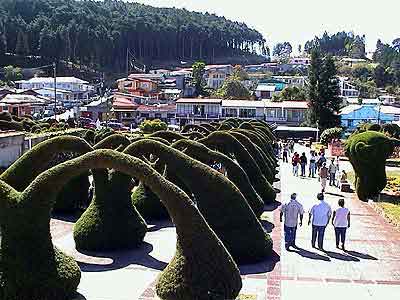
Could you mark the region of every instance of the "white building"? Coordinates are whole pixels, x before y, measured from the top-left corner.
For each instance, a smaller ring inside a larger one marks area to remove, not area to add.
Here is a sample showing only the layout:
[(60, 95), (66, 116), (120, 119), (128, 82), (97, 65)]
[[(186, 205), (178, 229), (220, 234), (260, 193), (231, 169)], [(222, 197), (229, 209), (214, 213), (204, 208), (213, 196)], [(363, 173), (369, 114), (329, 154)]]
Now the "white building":
[(293, 87), (293, 86), (300, 87), (304, 87), (306, 83), (307, 77), (305, 76), (272, 76), (272, 78), (280, 81), (285, 83), (286, 86)]
[(233, 66), (231, 65), (207, 65), (205, 68), (205, 73), (204, 78), (207, 84), (207, 87), (213, 89), (217, 89), (221, 87), (226, 79), (233, 73)]
[(357, 98), (360, 96), (360, 92), (358, 91), (354, 85), (350, 84), (348, 78), (346, 77), (339, 77), (340, 96), (346, 98)]
[(273, 94), (277, 93), (276, 92), (276, 87), (275, 85), (267, 84), (259, 84), (256, 89), (255, 94), (258, 99), (272, 99)]
[[(75, 100), (88, 99), (90, 93), (94, 88), (86, 81), (73, 77), (57, 77), (56, 84), (56, 89), (64, 91), (64, 95), (60, 94), (60, 98), (64, 97), (66, 91), (70, 92), (69, 99), (67, 100)], [(50, 77), (35, 77), (28, 80), (21, 80), (16, 82), (17, 88), (22, 89), (29, 90), (27, 89), (40, 91), (44, 94), (48, 94), (48, 89), (53, 89), (53, 94), (49, 96), (54, 100), (54, 78)], [(57, 100), (59, 96), (57, 93)]]
[(308, 66), (311, 64), (311, 58), (309, 57), (293, 57), (289, 59), (289, 64), (297, 65), (301, 65)]

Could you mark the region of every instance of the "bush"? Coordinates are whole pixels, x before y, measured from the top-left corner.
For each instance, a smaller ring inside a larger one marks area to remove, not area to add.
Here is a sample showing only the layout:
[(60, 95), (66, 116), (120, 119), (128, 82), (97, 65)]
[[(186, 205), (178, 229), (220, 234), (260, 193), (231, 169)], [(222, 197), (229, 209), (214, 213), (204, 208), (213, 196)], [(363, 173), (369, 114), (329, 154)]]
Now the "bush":
[(155, 120), (146, 120), (142, 122), (139, 126), (139, 127), (143, 133), (149, 134), (152, 133), (159, 131), (167, 130), (168, 127), (166, 123), (158, 119), (153, 119)]
[(343, 131), (343, 129), (339, 127), (334, 127), (336, 128), (331, 128), (324, 130), (322, 134), (321, 133), (320, 141), (322, 144), (326, 146), (334, 140), (336, 139), (340, 139), (342, 135)]
[(368, 131), (356, 134), (351, 136), (346, 142), (345, 146), (346, 154), (354, 168), (355, 174), (355, 186), (357, 194), (360, 200), (366, 201), (370, 198), (377, 196), (385, 187), (387, 183), (385, 165), (386, 160), (393, 153), (394, 147), (394, 142), (386, 136), (384, 134), (373, 131)]
[(168, 218), (168, 213), (166, 209), (159, 198), (146, 186), (141, 182), (132, 194), (132, 203), (136, 208), (140, 214), (146, 220), (162, 220)]
[[(217, 171), (179, 151), (155, 141), (144, 139), (130, 145), (124, 152), (130, 155), (137, 157), (147, 156), (151, 154), (159, 159), (159, 163), (167, 165), (167, 170), (179, 178), (194, 195), (198, 208), (207, 221), (210, 226), (222, 241), (237, 262), (252, 262), (261, 260), (272, 253), (272, 242), (270, 238), (266, 233), (254, 214), (243, 195), (235, 185), (223, 175)], [(164, 202), (162, 196), (160, 199)]]

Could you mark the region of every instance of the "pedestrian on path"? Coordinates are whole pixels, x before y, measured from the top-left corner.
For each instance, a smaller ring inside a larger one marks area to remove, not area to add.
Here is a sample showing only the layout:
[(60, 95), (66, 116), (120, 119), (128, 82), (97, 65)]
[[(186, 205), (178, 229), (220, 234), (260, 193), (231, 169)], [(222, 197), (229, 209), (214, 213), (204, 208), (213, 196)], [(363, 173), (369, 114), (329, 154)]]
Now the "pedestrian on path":
[(326, 163), (323, 163), (322, 166), (319, 171), (319, 176), (321, 185), (321, 189), (322, 193), (324, 193), (326, 188), (327, 181), (328, 175), (328, 168), (326, 167)]
[(309, 168), (309, 177), (310, 177), (314, 178), (316, 173), (316, 156), (314, 151), (311, 151), (310, 157)]
[(324, 235), (326, 227), (329, 223), (331, 216), (332, 212), (331, 208), (328, 203), (324, 202), (324, 194), (322, 193), (317, 194), (317, 199), (321, 202), (313, 206), (310, 211), (309, 216), (308, 225), (310, 225), (312, 219), (312, 239), (311, 243), (313, 248), (315, 248), (315, 243), (318, 238), (318, 248), (322, 251), (324, 251), (323, 245), (324, 239)]
[(293, 174), (294, 176), (298, 176), (298, 170), (299, 166), (300, 158), (299, 154), (296, 152), (295, 152), (292, 158)]
[(336, 186), (336, 181), (337, 165), (335, 164), (335, 160), (336, 159), (332, 158), (331, 163), (329, 166), (328, 170), (329, 172), (329, 185), (332, 186)]
[(296, 200), (298, 194), (294, 193), (291, 196), (290, 202), (283, 204), (281, 208), (280, 217), (280, 221), (281, 223), (284, 216), (284, 225), (285, 243), (285, 247), (288, 251), (290, 246), (296, 248), (296, 243), (295, 245), (297, 225), (299, 219), (299, 226), (303, 226), (302, 225), (304, 210), (303, 206)]
[(283, 162), (286, 163), (284, 162), (288, 163), (288, 153), (289, 151), (288, 146), (286, 143), (283, 148)]
[(307, 158), (304, 152), (303, 152), (300, 158), (301, 174), (302, 177), (305, 177), (307, 161)]
[(336, 246), (339, 250), (339, 241), (341, 244), (342, 250), (345, 251), (345, 241), (347, 228), (351, 227), (350, 226), (350, 213), (349, 209), (344, 207), (345, 202), (344, 199), (339, 199), (338, 203), (339, 207), (333, 212), (332, 223), (335, 229)]

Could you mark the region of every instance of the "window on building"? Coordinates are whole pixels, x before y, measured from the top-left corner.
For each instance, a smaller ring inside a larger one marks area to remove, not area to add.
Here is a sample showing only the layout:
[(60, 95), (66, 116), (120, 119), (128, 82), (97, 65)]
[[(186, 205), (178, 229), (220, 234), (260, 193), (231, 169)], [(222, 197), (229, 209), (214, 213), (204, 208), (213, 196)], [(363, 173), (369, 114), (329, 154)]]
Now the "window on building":
[(353, 127), (353, 120), (348, 120), (347, 123), (347, 127)]
[(244, 108), (240, 108), (239, 111), (239, 117), (244, 118), (254, 118), (256, 115), (256, 109), (250, 109)]

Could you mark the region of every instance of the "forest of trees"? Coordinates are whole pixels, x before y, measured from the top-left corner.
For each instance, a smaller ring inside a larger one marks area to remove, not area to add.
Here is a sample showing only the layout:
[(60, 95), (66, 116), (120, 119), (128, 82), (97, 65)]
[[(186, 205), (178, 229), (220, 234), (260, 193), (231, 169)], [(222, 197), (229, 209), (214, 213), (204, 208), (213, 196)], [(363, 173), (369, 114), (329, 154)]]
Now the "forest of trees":
[(75, 62), (88, 65), (106, 67), (116, 70), (124, 70), (127, 48), (142, 62), (148, 63), (154, 60), (164, 60), (173, 61), (201, 59), (212, 62), (214, 58), (221, 56), (233, 56), (268, 52), (263, 36), (257, 31), (248, 27), (243, 23), (234, 22), (218, 16), (206, 13), (190, 12), (184, 9), (166, 8), (157, 8), (145, 5), (114, 0), (97, 1), (89, 0), (0, 0), (0, 57), (6, 53), (40, 56), (48, 58)]
[(348, 56), (354, 58), (365, 58), (365, 36), (356, 35), (351, 32), (343, 32), (345, 31), (330, 35), (326, 32), (320, 37), (315, 37), (312, 41), (307, 41), (304, 47), (305, 52), (310, 54), (312, 50), (317, 46), (323, 54), (329, 54), (335, 56)]

